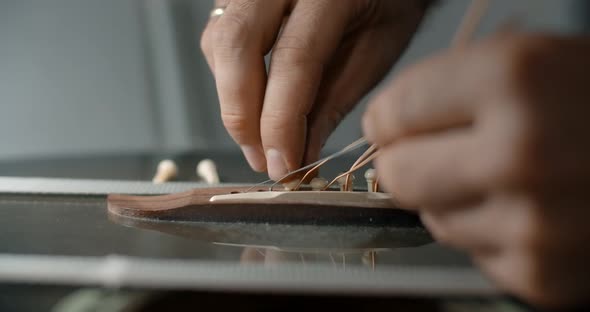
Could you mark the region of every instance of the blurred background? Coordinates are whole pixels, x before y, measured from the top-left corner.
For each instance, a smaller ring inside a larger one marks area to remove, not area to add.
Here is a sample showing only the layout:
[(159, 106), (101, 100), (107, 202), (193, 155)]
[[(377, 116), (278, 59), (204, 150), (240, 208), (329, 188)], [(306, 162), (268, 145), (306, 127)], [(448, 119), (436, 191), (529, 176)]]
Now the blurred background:
[[(12, 165), (0, 166), (0, 175), (18, 175), (27, 172), (26, 161), (45, 159), (67, 159), (121, 155), (197, 153), (206, 157), (220, 153), (240, 153), (222, 126), (214, 82), (199, 47), (200, 35), (212, 6), (211, 0), (0, 0), (0, 163)], [(493, 30), (498, 23), (514, 14), (521, 17), (527, 27), (555, 32), (578, 32), (586, 27), (582, 12), (588, 1), (495, 0), (484, 22), (480, 35)], [(400, 68), (447, 46), (468, 3), (464, 0), (443, 0), (432, 10), (400, 62), (391, 71), (392, 76)], [(362, 135), (359, 120), (364, 108), (362, 103), (342, 124), (331, 138), (324, 152), (329, 152), (345, 145)], [(32, 173), (52, 175), (51, 167)]]

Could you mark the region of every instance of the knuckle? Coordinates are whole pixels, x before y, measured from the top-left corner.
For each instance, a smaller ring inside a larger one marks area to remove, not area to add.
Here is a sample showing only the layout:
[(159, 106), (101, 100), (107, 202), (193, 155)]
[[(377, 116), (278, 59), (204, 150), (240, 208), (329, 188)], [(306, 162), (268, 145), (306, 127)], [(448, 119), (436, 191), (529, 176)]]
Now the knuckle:
[(384, 94), (385, 96), (389, 96), (393, 95), (393, 100), (385, 99), (380, 102), (384, 103), (389, 108), (392, 121), (387, 123), (397, 134), (403, 134), (411, 132), (413, 127), (414, 127), (418, 116), (424, 108), (422, 102), (416, 97), (418, 94), (415, 89), (416, 83), (411, 71), (408, 71), (400, 75), (391, 89), (391, 94)]
[(538, 173), (538, 167), (533, 166), (533, 161), (536, 156), (531, 148), (529, 135), (521, 133), (512, 133), (509, 138), (501, 137), (502, 141), (491, 145), (491, 141), (487, 141), (488, 146), (481, 147), (481, 150), (487, 150), (489, 157), (482, 159), (478, 159), (471, 168), (474, 173), (474, 179), (483, 185), (488, 185), (492, 186), (501, 185), (516, 185), (527, 184), (531, 179), (532, 174)]
[(241, 50), (247, 46), (250, 34), (250, 26), (243, 14), (231, 13), (233, 14), (227, 14), (218, 20), (212, 31), (212, 45), (216, 52)]
[(306, 117), (298, 114), (291, 114), (286, 112), (280, 111), (275, 110), (275, 111), (263, 114), (261, 118), (261, 130), (263, 138), (273, 138), (277, 137), (277, 134), (289, 133), (291, 134), (295, 133), (299, 133), (299, 125), (306, 125)]
[(211, 42), (210, 37), (211, 39), (210, 31), (211, 33), (210, 27), (207, 27), (203, 32), (200, 38), (200, 47), (201, 51), (205, 52), (205, 53), (210, 50), (209, 49), (211, 46)]
[(221, 115), (222, 121), (224, 126), (233, 137), (238, 141), (243, 140), (245, 134), (252, 126), (252, 121), (246, 116), (242, 114), (237, 113), (223, 112)]
[(312, 64), (320, 63), (318, 59), (313, 52), (314, 50), (311, 42), (305, 40), (297, 36), (291, 35), (287, 36), (281, 36), (272, 51), (272, 59), (278, 61), (272, 63), (279, 69), (284, 69), (289, 70), (295, 67), (306, 66)]

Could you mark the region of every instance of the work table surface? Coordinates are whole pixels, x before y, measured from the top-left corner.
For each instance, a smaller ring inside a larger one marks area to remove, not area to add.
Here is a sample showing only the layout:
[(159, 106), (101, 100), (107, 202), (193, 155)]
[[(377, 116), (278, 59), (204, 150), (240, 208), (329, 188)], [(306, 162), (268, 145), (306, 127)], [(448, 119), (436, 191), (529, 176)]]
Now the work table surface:
[[(399, 228), (395, 227), (347, 224), (323, 225), (304, 225), (284, 223), (204, 222), (129, 223), (114, 219), (107, 212), (106, 194), (78, 195), (0, 193), (0, 263), (18, 263), (23, 271), (28, 263), (36, 268), (27, 279), (16, 273), (11, 279), (0, 267), (0, 289), (4, 295), (0, 296), (0, 307), (31, 306), (30, 298), (48, 306), (63, 300), (64, 296), (85, 288), (106, 289), (110, 283), (119, 288), (204, 292), (211, 296), (212, 291), (229, 292), (242, 295), (258, 291), (262, 294), (274, 290), (277, 296), (303, 296), (310, 292), (316, 297), (347, 296), (355, 292), (358, 298), (390, 298), (399, 302), (417, 302), (416, 307), (432, 304), (432, 300), (451, 298), (460, 300), (496, 298), (494, 290), (472, 265), (465, 255), (432, 241), (425, 229), (418, 227)], [(265, 180), (264, 174), (254, 174), (239, 155), (229, 154), (203, 155), (196, 154), (178, 155), (108, 155), (93, 157), (71, 157), (67, 159), (0, 161), (0, 171), (3, 176), (22, 177), (72, 178), (90, 180), (112, 179), (149, 182), (159, 161), (165, 158), (175, 159), (180, 169), (179, 181), (199, 182), (194, 170), (199, 160), (207, 157), (216, 161), (223, 183), (253, 183)], [(343, 158), (326, 167), (322, 173), (330, 177), (340, 172), (355, 159)], [(103, 274), (113, 263), (130, 270), (110, 280)], [(61, 274), (59, 268), (73, 259), (80, 260), (70, 268), (86, 272), (78, 274)]]

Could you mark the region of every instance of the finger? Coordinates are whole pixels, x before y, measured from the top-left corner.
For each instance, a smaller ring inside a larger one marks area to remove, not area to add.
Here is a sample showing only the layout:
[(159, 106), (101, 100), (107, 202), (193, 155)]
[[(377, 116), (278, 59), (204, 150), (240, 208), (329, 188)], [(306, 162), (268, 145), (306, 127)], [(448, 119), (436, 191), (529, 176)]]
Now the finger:
[[(538, 268), (532, 263), (532, 259), (523, 252), (507, 249), (498, 254), (477, 256), (473, 259), (475, 263), (500, 290), (525, 300), (530, 304), (552, 308), (554, 308), (550, 306), (556, 304), (556, 297), (564, 287), (559, 286), (554, 288), (552, 286), (557, 285), (556, 281), (551, 281), (550, 286), (539, 284), (543, 278), (540, 274), (547, 274), (544, 272), (537, 272)], [(567, 283), (571, 284), (571, 276)]]
[[(375, 24), (368, 22), (366, 26), (345, 34), (345, 39), (338, 48), (338, 52), (330, 59), (330, 63), (322, 80), (316, 102), (309, 118), (308, 141), (306, 147), (305, 164), (312, 163), (318, 159), (321, 150), (328, 138), (339, 124), (361, 99), (386, 75), (407, 45), (415, 31), (424, 13), (423, 8), (416, 9), (410, 1), (407, 5), (394, 2), (383, 2), (383, 6), (395, 6), (396, 8), (383, 8), (385, 12), (397, 12), (395, 18), (390, 18), (384, 23)], [(404, 12), (403, 16), (398, 16), (400, 11)]]
[(506, 248), (500, 253), (474, 256), (474, 263), (502, 290), (519, 297), (534, 305), (543, 306), (549, 310), (561, 311), (558, 309), (576, 302), (587, 303), (588, 285), (587, 257), (585, 248), (580, 248), (576, 245), (564, 248), (562, 244), (560, 249), (554, 249), (533, 251), (522, 248)]
[(480, 255), (498, 252), (500, 248), (507, 240), (507, 236), (504, 226), (500, 227), (499, 224), (505, 225), (507, 216), (506, 211), (502, 206), (498, 206), (498, 202), (493, 200), (483, 200), (470, 202), (457, 206), (441, 206), (424, 208), (420, 214), (422, 220), (424, 224), (437, 241), (450, 246)]
[[(390, 44), (384, 44), (382, 48), (375, 50), (375, 46), (380, 44), (383, 39), (392, 35), (385, 29), (374, 28), (351, 36), (338, 48), (338, 54), (333, 57), (320, 86), (316, 103), (309, 117), (309, 124), (308, 141), (306, 147), (305, 163), (312, 163), (318, 159), (321, 150), (330, 135), (345, 117), (354, 107), (386, 74), (403, 49), (412, 31), (401, 28), (396, 34), (397, 40)], [(407, 27), (412, 27), (413, 23), (403, 23)]]
[(350, 6), (331, 1), (300, 0), (293, 10), (272, 52), (267, 86), (261, 120), (261, 134), (264, 148), (267, 155), (267, 165), (270, 177), (275, 180), (288, 172), (301, 167), (306, 138), (307, 118), (316, 97), (316, 93), (322, 77), (323, 68), (338, 45), (345, 29), (349, 14)]
[(241, 147), (251, 167), (257, 171), (265, 171), (266, 163), (261, 142), (259, 124), (266, 82), (266, 71), (264, 56), (272, 45), (280, 29), (283, 17), (287, 8), (287, 1), (257, 1), (233, 0), (228, 5), (224, 14), (217, 19), (213, 28), (213, 60), (223, 122), (230, 135)]
[(477, 139), (467, 130), (456, 130), (428, 136), (422, 136), (404, 140), (381, 149), (380, 154), (375, 163), (381, 186), (385, 188), (403, 206), (407, 208), (418, 208), (425, 206), (460, 202), (477, 199), (485, 190), (485, 172), (480, 172), (487, 166), (479, 166), (482, 159)]
[(385, 145), (402, 136), (438, 130), (446, 128), (471, 124), (474, 115), (473, 92), (479, 88), (473, 88), (474, 81), (469, 81), (469, 75), (463, 73), (465, 66), (469, 71), (469, 65), (462, 64), (458, 53), (449, 53), (433, 57), (399, 74), (388, 87), (381, 92), (371, 101), (363, 118), (363, 130), (368, 140), (381, 146)]
[(214, 22), (213, 20), (209, 20), (201, 36), (200, 45), (206, 61), (209, 67), (213, 74), (215, 73), (214, 66), (214, 62), (212, 42), (212, 29)]
[[(219, 15), (214, 16), (210, 16), (210, 17), (201, 36), (200, 46), (205, 58), (208, 65), (213, 74), (215, 72), (214, 68), (213, 41), (213, 28), (219, 17)], [(225, 9), (231, 0), (216, 0), (214, 5), (214, 9), (220, 8), (221, 9)]]

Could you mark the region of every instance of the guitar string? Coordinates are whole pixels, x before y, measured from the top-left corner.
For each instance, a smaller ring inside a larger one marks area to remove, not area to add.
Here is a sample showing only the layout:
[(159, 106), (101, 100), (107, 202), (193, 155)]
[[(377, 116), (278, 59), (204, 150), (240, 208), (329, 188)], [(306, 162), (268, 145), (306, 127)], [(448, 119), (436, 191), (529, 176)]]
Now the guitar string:
[[(341, 156), (365, 145), (369, 142), (363, 137), (352, 143), (347, 146), (338, 152), (331, 155), (323, 159), (292, 172), (286, 175), (274, 183), (270, 186), (269, 191), (272, 191), (274, 186), (275, 186), (294, 174), (314, 167), (318, 167), (337, 157)], [(307, 176), (307, 172), (305, 176), (303, 177)]]
[[(341, 178), (345, 176), (351, 176), (349, 175), (367, 164), (378, 156), (380, 152), (377, 150), (367, 157), (357, 165), (352, 167), (350, 170), (341, 174), (336, 177), (321, 190), (326, 190), (332, 185), (338, 181)], [(347, 190), (345, 187), (345, 191)]]
[(360, 148), (369, 142), (364, 138), (360, 138), (342, 149), (315, 162), (288, 173), (275, 182), (272, 179), (269, 179), (259, 183), (255, 184), (245, 191), (248, 192), (255, 188), (255, 187), (267, 184), (271, 182), (274, 182), (270, 187), (274, 187), (276, 184), (280, 183), (292, 175), (314, 167), (319, 164), (324, 164), (329, 161)]
[[(377, 151), (378, 147), (375, 143), (369, 147), (369, 149), (355, 161), (349, 170), (350, 171), (354, 169), (359, 163), (363, 162), (366, 158), (371, 156), (371, 155)], [(344, 191), (349, 191), (349, 185), (351, 185), (351, 174), (347, 174), (344, 187)], [(350, 190), (351, 192), (354, 188)]]
[[(327, 162), (327, 160), (323, 160), (319, 162), (319, 163), (309, 170), (307, 172), (299, 181), (297, 185), (293, 188), (293, 191), (297, 191), (305, 180), (307, 179), (310, 174), (311, 174), (320, 167)], [(374, 151), (376, 147), (376, 145), (372, 145), (367, 149), (353, 165), (353, 167), (357, 165), (362, 158), (363, 160), (366, 156)]]

